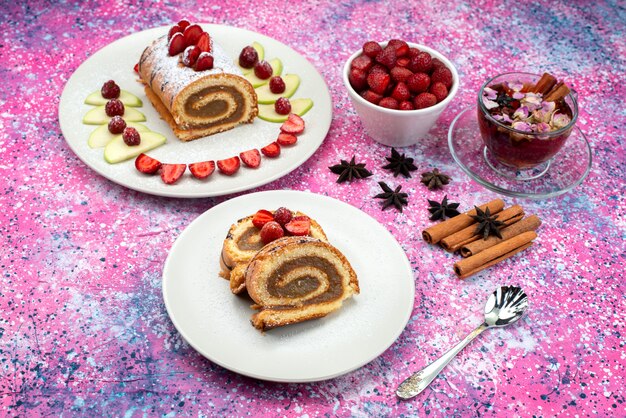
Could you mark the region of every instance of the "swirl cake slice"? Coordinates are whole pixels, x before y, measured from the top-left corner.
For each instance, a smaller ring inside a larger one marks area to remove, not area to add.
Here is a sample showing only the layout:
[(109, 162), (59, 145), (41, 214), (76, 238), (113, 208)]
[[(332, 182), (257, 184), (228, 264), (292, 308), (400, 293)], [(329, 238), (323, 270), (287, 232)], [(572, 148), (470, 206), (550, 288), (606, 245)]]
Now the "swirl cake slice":
[[(264, 246), (260, 236), (260, 229), (254, 226), (252, 222), (254, 215), (252, 215), (241, 219), (231, 226), (224, 241), (220, 261), (221, 270), (220, 275), (230, 281), (230, 288), (233, 293), (239, 294), (245, 291), (245, 278), (244, 274), (246, 265)], [(310, 219), (311, 222), (309, 236), (324, 241), (328, 241), (326, 236), (321, 226), (315, 220)], [(307, 216), (300, 212), (295, 212), (292, 216)]]
[(247, 266), (245, 271), (246, 289), (255, 303), (254, 308), (259, 310), (251, 319), (253, 326), (262, 331), (277, 327), (322, 317), (340, 308), (344, 300), (359, 292), (359, 286), (356, 274), (348, 261), (340, 251), (326, 242), (308, 237), (285, 237), (270, 243), (257, 253)]
[(183, 141), (188, 141), (228, 130), (242, 123), (251, 123), (258, 114), (257, 96), (252, 86), (241, 74), (240, 70), (235, 67), (232, 60), (219, 45), (213, 42), (211, 46), (211, 52), (214, 59), (214, 66), (211, 70), (197, 71), (182, 64), (181, 59), (182, 55), (169, 56), (167, 35), (157, 39), (143, 51), (138, 68), (139, 74), (145, 85), (145, 93), (165, 121), (169, 124), (177, 137)]

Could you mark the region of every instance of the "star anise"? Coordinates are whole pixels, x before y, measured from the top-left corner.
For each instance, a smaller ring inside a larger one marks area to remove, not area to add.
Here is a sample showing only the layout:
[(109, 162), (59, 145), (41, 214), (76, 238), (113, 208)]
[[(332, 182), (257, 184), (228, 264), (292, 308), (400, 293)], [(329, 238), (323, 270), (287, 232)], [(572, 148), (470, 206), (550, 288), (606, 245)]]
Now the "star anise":
[(438, 189), (445, 185), (449, 183), (451, 179), (448, 175), (442, 173), (436, 168), (431, 172), (425, 172), (421, 174), (422, 178), (421, 177), (421, 182), (427, 186), (429, 190)]
[(400, 191), (403, 186), (398, 186), (394, 190), (387, 185), (387, 184), (383, 182), (378, 182), (379, 185), (383, 191), (383, 193), (377, 194), (373, 198), (384, 199), (382, 210), (383, 210), (392, 205), (401, 212), (403, 211), (403, 206), (409, 205), (407, 200), (408, 194)]
[(449, 203), (446, 195), (440, 204), (436, 201), (428, 200), (430, 206), (428, 209), (431, 214), (430, 220), (436, 220), (443, 219), (446, 217), (451, 218), (460, 214), (457, 209), (460, 203)]
[(494, 235), (499, 238), (502, 238), (500, 231), (500, 227), (504, 225), (504, 223), (496, 219), (496, 215), (491, 215), (489, 206), (484, 212), (478, 207), (475, 206), (476, 215), (469, 215), (478, 223), (476, 233), (483, 235), (483, 239), (487, 239), (488, 235)]
[(405, 154), (401, 154), (394, 149), (396, 148), (391, 148), (391, 157), (385, 157), (389, 163), (381, 168), (386, 169), (393, 171), (394, 177), (398, 176), (400, 174), (407, 178), (411, 177), (410, 171), (417, 170), (417, 167), (413, 164), (414, 158), (406, 157)]
[(355, 163), (355, 157), (353, 156), (349, 163), (345, 160), (341, 160), (340, 164), (329, 167), (332, 172), (339, 175), (339, 176), (336, 182), (341, 183), (347, 180), (351, 181), (354, 179), (360, 179), (368, 177), (372, 175), (370, 171), (365, 168), (366, 164), (364, 163)]

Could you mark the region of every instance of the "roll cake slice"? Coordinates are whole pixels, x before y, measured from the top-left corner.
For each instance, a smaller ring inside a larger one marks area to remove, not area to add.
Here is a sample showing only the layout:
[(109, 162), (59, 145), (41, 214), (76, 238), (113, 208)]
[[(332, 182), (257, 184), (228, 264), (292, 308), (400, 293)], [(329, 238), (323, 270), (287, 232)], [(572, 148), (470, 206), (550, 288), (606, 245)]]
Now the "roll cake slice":
[(197, 71), (181, 63), (182, 53), (171, 57), (168, 52), (168, 40), (166, 35), (157, 39), (143, 51), (138, 68), (139, 75), (145, 86), (145, 93), (162, 118), (169, 124), (177, 137), (183, 141), (188, 141), (232, 129), (239, 124), (252, 122), (258, 113), (257, 97), (254, 88), (241, 74), (240, 70), (234, 65), (233, 61), (218, 44), (211, 40), (211, 50), (214, 60), (214, 69)]
[(259, 311), (252, 316), (251, 322), (254, 327), (262, 331), (286, 325), (323, 317), (341, 307), (344, 301), (360, 291), (357, 276), (349, 262), (339, 250), (326, 242), (310, 237), (284, 237), (268, 244), (256, 254), (247, 266), (245, 272), (246, 288), (254, 303), (253, 307)]
[[(241, 219), (231, 226), (224, 241), (220, 259), (221, 271), (219, 275), (230, 281), (230, 285), (231, 291), (235, 294), (239, 294), (245, 292), (245, 278), (244, 274), (246, 265), (257, 253), (264, 245), (260, 236), (260, 229), (254, 226), (252, 222), (254, 215), (252, 215)], [(309, 218), (311, 223), (309, 236), (324, 241), (328, 240), (321, 226), (313, 219)], [(300, 212), (295, 212), (292, 216), (307, 216)]]

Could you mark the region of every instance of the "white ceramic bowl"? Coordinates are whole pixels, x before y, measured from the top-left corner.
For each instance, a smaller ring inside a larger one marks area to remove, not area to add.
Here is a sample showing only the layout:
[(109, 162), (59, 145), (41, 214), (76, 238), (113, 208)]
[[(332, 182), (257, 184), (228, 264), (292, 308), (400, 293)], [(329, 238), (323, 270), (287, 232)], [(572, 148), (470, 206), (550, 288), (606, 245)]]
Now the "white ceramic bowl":
[[(375, 140), (384, 145), (395, 147), (402, 147), (415, 144), (424, 137), (435, 123), (442, 112), (458, 92), (458, 73), (451, 61), (437, 51), (423, 45), (408, 42), (409, 47), (415, 47), (422, 51), (427, 52), (434, 58), (441, 60), (452, 73), (453, 83), (448, 95), (442, 102), (428, 108), (413, 110), (398, 110), (385, 108), (374, 104), (362, 98), (351, 86), (348, 79), (351, 62), (362, 53), (362, 48), (355, 52), (347, 61), (343, 69), (343, 81), (353, 104), (367, 133)], [(380, 43), (384, 49), (386, 43)]]

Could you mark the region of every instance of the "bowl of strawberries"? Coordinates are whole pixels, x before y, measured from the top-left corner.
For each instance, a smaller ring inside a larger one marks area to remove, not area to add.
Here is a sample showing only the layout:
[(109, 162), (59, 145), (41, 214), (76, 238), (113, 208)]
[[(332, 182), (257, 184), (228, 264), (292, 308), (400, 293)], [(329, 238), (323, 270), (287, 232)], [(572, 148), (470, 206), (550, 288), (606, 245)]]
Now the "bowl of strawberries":
[(452, 62), (440, 53), (426, 46), (397, 39), (382, 43), (371, 41), (365, 42), (362, 48), (353, 53), (344, 65), (343, 80), (349, 95), (365, 130), (374, 140), (387, 146), (398, 147), (413, 145), (425, 136), (457, 92), (458, 88), (458, 74)]

